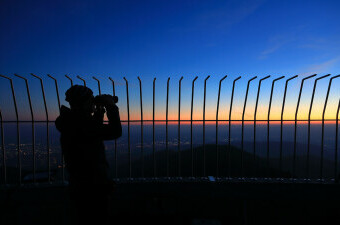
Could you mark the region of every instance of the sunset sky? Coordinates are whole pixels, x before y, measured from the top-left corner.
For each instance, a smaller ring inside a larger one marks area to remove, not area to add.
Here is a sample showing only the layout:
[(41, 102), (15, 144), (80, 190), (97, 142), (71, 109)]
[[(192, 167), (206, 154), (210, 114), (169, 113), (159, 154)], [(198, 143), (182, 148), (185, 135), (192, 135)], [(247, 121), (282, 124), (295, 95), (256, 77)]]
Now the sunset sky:
[[(280, 119), (281, 106), (286, 78), (299, 74), (299, 77), (289, 82), (284, 119), (294, 119), (295, 109), (302, 78), (317, 72), (316, 78), (326, 74), (340, 75), (340, 1), (315, 1), (185, 1), (98, 1), (81, 0), (77, 1), (3, 0), (0, 3), (0, 73), (13, 78), (19, 109), (19, 118), (23, 120), (30, 119), (29, 109), (24, 81), (13, 76), (14, 73), (28, 77), (36, 119), (45, 119), (44, 111), (39, 81), (28, 74), (33, 73), (44, 78), (44, 82), (50, 119), (54, 120), (58, 113), (54, 83), (46, 74), (54, 75), (59, 82), (60, 96), (64, 105), (64, 93), (71, 84), (63, 75), (68, 74), (76, 84), (82, 84), (77, 75), (86, 79), (88, 85), (98, 95), (97, 84), (92, 75), (101, 80), (103, 93), (113, 93), (109, 76), (116, 81), (116, 94), (120, 97), (119, 105), (122, 119), (127, 119), (126, 108), (126, 93), (124, 75), (129, 82), (130, 106), (131, 119), (140, 119), (138, 75), (143, 83), (143, 99), (144, 119), (152, 119), (152, 81), (156, 76), (156, 119), (165, 119), (166, 83), (170, 76), (169, 119), (178, 119), (178, 81), (182, 75), (181, 119), (190, 119), (191, 85), (194, 77), (198, 76), (195, 86), (194, 111), (194, 119), (202, 119), (204, 78), (211, 76), (207, 81), (207, 94), (206, 119), (216, 119), (217, 94), (219, 81), (223, 76), (229, 75), (222, 83), (219, 115), (219, 119), (228, 119), (232, 83), (235, 78), (242, 76), (236, 85), (232, 119), (241, 119), (247, 81), (254, 76), (259, 77), (251, 82), (246, 110), (245, 119), (253, 119), (256, 96), (259, 80), (268, 75), (272, 76), (262, 83), (258, 108), (257, 119), (266, 119), (272, 81), (283, 75), (287, 77), (276, 82), (270, 119)], [(10, 87), (7, 80), (0, 78), (0, 107), (5, 121), (15, 119)], [(311, 119), (321, 119), (329, 78), (318, 81)], [(340, 95), (340, 78), (333, 81), (325, 118), (335, 118)], [(298, 119), (307, 119), (310, 100), (315, 77), (305, 82)]]

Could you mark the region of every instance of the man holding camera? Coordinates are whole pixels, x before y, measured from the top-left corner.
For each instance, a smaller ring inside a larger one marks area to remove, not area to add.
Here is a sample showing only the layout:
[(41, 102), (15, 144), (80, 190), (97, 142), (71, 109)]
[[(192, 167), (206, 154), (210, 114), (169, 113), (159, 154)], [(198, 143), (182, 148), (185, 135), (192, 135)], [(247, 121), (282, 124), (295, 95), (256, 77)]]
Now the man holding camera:
[[(74, 85), (66, 91), (66, 99), (71, 107), (61, 106), (60, 114), (55, 123), (57, 128), (61, 134), (60, 138), (61, 146), (69, 176), (70, 197), (74, 201), (79, 224), (93, 222), (96, 224), (103, 224), (107, 223), (108, 215), (108, 198), (113, 188), (113, 182), (109, 179), (108, 170), (108, 164), (106, 160), (105, 151), (104, 140), (111, 140), (119, 138), (122, 134), (122, 130), (118, 108), (115, 103), (119, 100), (116, 96), (106, 95), (101, 95), (94, 97), (92, 90), (84, 86)], [(108, 119), (108, 124), (103, 123), (103, 119), (105, 111)]]

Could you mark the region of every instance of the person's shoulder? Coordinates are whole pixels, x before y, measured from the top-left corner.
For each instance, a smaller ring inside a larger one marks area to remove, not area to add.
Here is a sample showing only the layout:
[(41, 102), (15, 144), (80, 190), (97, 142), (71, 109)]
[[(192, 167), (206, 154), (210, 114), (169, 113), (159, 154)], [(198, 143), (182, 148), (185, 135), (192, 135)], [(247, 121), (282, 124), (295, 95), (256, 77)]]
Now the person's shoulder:
[(70, 108), (66, 107), (67, 106), (62, 105), (60, 109), (60, 115), (56, 118), (55, 123), (56, 126), (59, 131), (61, 131), (65, 130), (72, 119), (71, 118), (71, 112)]
[(71, 111), (71, 109), (64, 105), (63, 104), (60, 108), (60, 113), (61, 115), (65, 113), (70, 113)]

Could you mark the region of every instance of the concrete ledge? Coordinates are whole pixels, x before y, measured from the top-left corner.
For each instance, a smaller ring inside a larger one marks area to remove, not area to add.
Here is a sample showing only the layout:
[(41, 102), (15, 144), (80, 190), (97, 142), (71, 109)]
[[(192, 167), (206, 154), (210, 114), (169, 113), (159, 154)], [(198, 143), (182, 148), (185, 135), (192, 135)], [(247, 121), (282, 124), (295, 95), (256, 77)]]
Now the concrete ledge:
[[(258, 224), (323, 224), (327, 223), (332, 224), (340, 223), (339, 207), (340, 193), (339, 184), (324, 184), (312, 183), (308, 184), (298, 183), (274, 183), (220, 182), (180, 182), (176, 183), (170, 182), (129, 182), (120, 180), (117, 185), (117, 189), (111, 198), (111, 216), (112, 224), (133, 224), (145, 222), (153, 224), (202, 224), (205, 220), (206, 224)], [(35, 187), (7, 188), (0, 191), (1, 210), (1, 224), (75, 224), (71, 201), (69, 199), (67, 186), (62, 185), (52, 186), (47, 184)]]

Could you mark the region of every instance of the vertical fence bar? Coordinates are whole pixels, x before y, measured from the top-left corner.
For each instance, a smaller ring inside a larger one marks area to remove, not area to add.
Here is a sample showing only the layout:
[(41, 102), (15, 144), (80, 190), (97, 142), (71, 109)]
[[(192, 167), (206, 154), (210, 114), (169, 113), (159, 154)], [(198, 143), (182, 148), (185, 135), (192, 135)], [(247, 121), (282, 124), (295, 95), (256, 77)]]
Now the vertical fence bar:
[(0, 75), (2, 77), (9, 80), (10, 82), (11, 89), (12, 93), (12, 96), (14, 104), (16, 119), (16, 124), (17, 130), (16, 128), (17, 134), (17, 149), (18, 155), (17, 159), (18, 163), (18, 169), (19, 185), (21, 185), (22, 181), (21, 177), (22, 173), (21, 156), (20, 136), (20, 130), (17, 105), (16, 100), (14, 88), (12, 79), (6, 76), (2, 75)]
[[(97, 81), (98, 92), (100, 96), (101, 94), (101, 85), (100, 80), (93, 76), (92, 78)], [(128, 147), (129, 149), (129, 153), (130, 151), (130, 134), (129, 137), (129, 144), (128, 142), (129, 147)], [(130, 177), (131, 179), (131, 164), (130, 162)], [(130, 161), (131, 162), (131, 156), (129, 157), (130, 159), (129, 163)], [(129, 128), (128, 130), (128, 134), (130, 132)], [(101, 108), (102, 108), (102, 106), (98, 106)], [(86, 84), (83, 85), (86, 86)]]
[(144, 178), (144, 146), (143, 129), (143, 112), (142, 95), (142, 83), (140, 77), (138, 76), (140, 91), (140, 104), (141, 120), (141, 161), (142, 167), (141, 171), (142, 175), (142, 178)]
[(32, 73), (31, 74), (32, 76), (40, 80), (41, 89), (43, 97), (44, 106), (46, 119), (46, 127), (47, 125), (46, 132), (47, 151), (48, 157), (48, 181), (50, 184), (51, 180), (51, 168), (50, 157), (50, 153), (49, 130), (49, 121), (47, 105), (46, 100), (44, 88), (43, 81), (40, 77)]
[(70, 81), (71, 86), (73, 86), (73, 80), (67, 75), (64, 76)]
[(54, 80), (56, 91), (57, 98), (58, 104), (58, 108), (60, 113), (61, 104), (60, 101), (59, 92), (57, 80), (52, 76), (49, 74), (47, 74), (47, 76)]
[(334, 182), (338, 182), (337, 172), (338, 168), (337, 169), (338, 165), (337, 166), (338, 162), (338, 125), (340, 106), (340, 98), (339, 100), (337, 109), (336, 118), (336, 129), (335, 136), (336, 134), (335, 139), (335, 153), (334, 170)]
[(269, 133), (270, 123), (269, 125), (270, 121), (270, 115), (271, 109), (272, 99), (274, 88), (275, 82), (279, 80), (284, 78), (286, 76), (282, 76), (278, 78), (277, 78), (272, 81), (272, 84), (270, 98), (268, 110), (267, 119), (267, 157), (266, 157), (267, 174), (269, 171), (269, 147), (270, 149), (269, 144)]
[(256, 158), (256, 117), (257, 113), (258, 103), (260, 92), (262, 82), (270, 77), (270, 75), (269, 75), (265, 77), (261, 79), (260, 79), (258, 87), (256, 100), (254, 114), (254, 123), (253, 142), (253, 155), (254, 171), (253, 173), (255, 178), (257, 169)]
[(326, 74), (328, 75), (325, 75), (316, 79), (315, 78), (313, 89), (311, 100), (309, 111), (308, 118), (308, 136), (307, 151), (306, 168), (306, 178), (308, 179), (310, 178), (309, 173), (309, 167), (310, 149), (310, 122), (312, 109), (316, 86), (318, 81), (329, 76), (330, 76), (330, 74)]
[(248, 80), (246, 92), (244, 103), (242, 116), (242, 120), (241, 135), (241, 176), (243, 179), (244, 175), (244, 161), (243, 157), (244, 151), (244, 118), (246, 107), (248, 95), (249, 87), (251, 81), (257, 78), (257, 76), (256, 76)]
[(297, 131), (297, 116), (299, 108), (301, 97), (304, 81), (311, 78), (316, 76), (318, 74), (314, 74), (309, 76), (308, 76), (302, 79), (300, 87), (299, 95), (298, 97), (296, 109), (295, 113), (294, 130), (294, 145), (293, 162), (293, 176), (297, 177), (296, 176), (296, 149)]
[[(117, 158), (117, 141), (115, 138), (114, 143), (114, 150), (115, 154), (114, 152), (115, 169), (115, 178), (118, 178), (118, 173)], [(110, 76), (109, 79), (111, 81), (112, 85), (113, 96), (115, 96), (115, 86), (114, 81)]]
[(1, 122), (0, 120), (1, 132), (1, 145), (2, 149), (3, 163), (2, 171), (3, 173), (3, 179), (4, 185), (7, 185), (7, 173), (6, 158), (6, 154), (4, 140), (4, 136), (3, 121), (2, 112), (0, 108), (0, 118)]
[(231, 175), (231, 118), (232, 112), (233, 100), (234, 94), (235, 84), (237, 80), (241, 79), (241, 76), (240, 76), (235, 79), (234, 78), (232, 89), (230, 104), (229, 115), (228, 120), (228, 160), (228, 176), (230, 179)]
[(16, 100), (14, 88), (12, 79), (10, 79), (10, 82), (12, 94), (13, 99), (15, 108), (16, 119), (17, 131), (17, 142), (18, 158), (18, 162), (19, 168), (18, 166), (19, 172), (19, 185), (23, 184), (22, 183), (22, 170), (21, 153), (22, 153), (20, 139), (20, 127), (18, 115), (18, 112)]
[(156, 78), (154, 78), (153, 81), (153, 122), (152, 120), (153, 124), (153, 166), (154, 174), (154, 178), (156, 178), (156, 163), (155, 146), (155, 84)]
[(198, 77), (197, 75), (192, 82), (192, 88), (191, 105), (191, 117), (190, 121), (191, 127), (190, 126), (191, 130), (191, 133), (190, 131), (191, 137), (190, 147), (191, 149), (191, 173), (193, 178), (194, 176), (194, 158), (193, 141), (193, 109), (194, 93), (194, 84)]
[[(215, 149), (216, 153), (216, 177), (220, 176), (219, 175), (219, 159), (218, 142), (218, 122), (219, 108), (220, 98), (221, 84), (223, 80), (227, 77), (227, 75), (223, 77), (219, 82), (218, 97), (217, 101), (216, 118), (216, 138), (215, 142), (216, 146), (215, 145), (216, 151)], [(204, 138), (203, 141), (205, 138), (204, 136)]]
[(182, 76), (179, 81), (179, 92), (178, 109), (178, 176), (181, 177), (181, 160), (180, 153), (181, 155), (180, 149), (181, 151), (180, 146), (180, 126), (181, 118), (180, 114), (181, 110), (181, 83), (183, 79), (183, 76)]
[(27, 94), (30, 109), (32, 128), (31, 127), (32, 143), (32, 149), (33, 161), (32, 159), (33, 166), (32, 164), (33, 170), (33, 179), (34, 185), (36, 182), (36, 159), (35, 142), (35, 128), (34, 121), (35, 123), (34, 117), (32, 105), (31, 100), (30, 92), (28, 83), (27, 79), (23, 77), (16, 74), (14, 74), (15, 76), (24, 80), (25, 82)]
[(100, 96), (101, 94), (101, 89), (100, 80), (93, 76), (92, 78), (97, 81), (98, 86), (98, 90)]
[(203, 108), (203, 175), (205, 178), (206, 174), (206, 157), (205, 140), (205, 116), (206, 100), (206, 83), (207, 81), (210, 77), (210, 75), (206, 77), (204, 81), (204, 91)]
[(337, 78), (340, 77), (340, 73), (339, 75), (334, 76), (330, 78), (328, 87), (327, 92), (327, 93), (324, 104), (322, 118), (322, 126), (321, 149), (320, 166), (320, 181), (322, 181), (323, 177), (323, 165), (324, 147), (324, 125), (325, 113), (328, 101), (329, 94), (331, 87), (332, 81)]
[(167, 170), (166, 168), (167, 177), (169, 177), (169, 156), (168, 139), (168, 111), (169, 95), (169, 86), (170, 76), (167, 80), (167, 86), (166, 103), (166, 156), (167, 162), (166, 161)]
[[(57, 98), (58, 104), (59, 114), (60, 112), (60, 110), (61, 106), (59, 94), (58, 83), (56, 79), (52, 76), (49, 74), (47, 74), (47, 76), (54, 80), (56, 91)], [(64, 184), (65, 180), (65, 163), (63, 155), (63, 152), (61, 152), (61, 156), (62, 168), (62, 181)]]
[(126, 84), (127, 103), (127, 107), (128, 123), (128, 150), (129, 166), (129, 177), (131, 180), (132, 174), (132, 169), (131, 160), (131, 156), (130, 139), (130, 116), (129, 99), (128, 82), (126, 78), (124, 77), (122, 78), (125, 80)]
[(83, 84), (86, 88), (86, 83), (85, 79), (81, 78), (78, 74), (76, 77), (81, 80), (83, 81)]
[(285, 107), (286, 95), (288, 84), (289, 81), (299, 76), (297, 75), (295, 75), (286, 80), (284, 92), (283, 101), (281, 110), (280, 125), (280, 151), (279, 166), (281, 172), (282, 170), (282, 158), (283, 140), (283, 116)]

